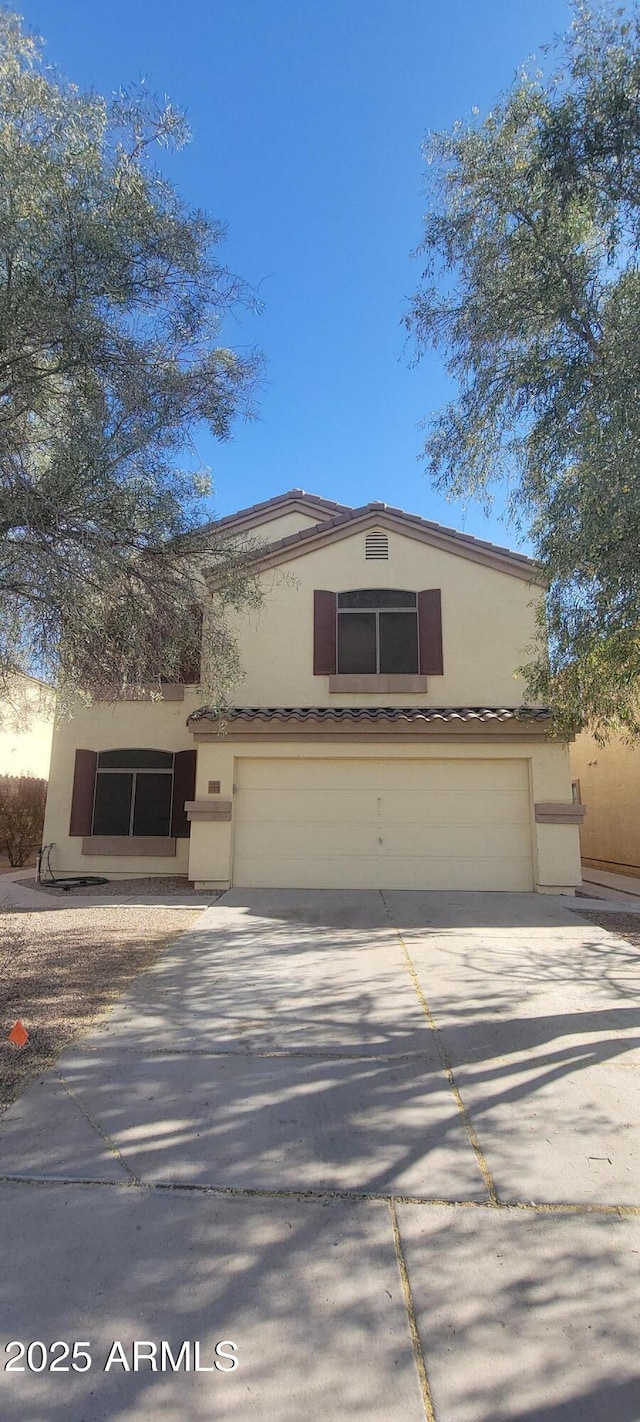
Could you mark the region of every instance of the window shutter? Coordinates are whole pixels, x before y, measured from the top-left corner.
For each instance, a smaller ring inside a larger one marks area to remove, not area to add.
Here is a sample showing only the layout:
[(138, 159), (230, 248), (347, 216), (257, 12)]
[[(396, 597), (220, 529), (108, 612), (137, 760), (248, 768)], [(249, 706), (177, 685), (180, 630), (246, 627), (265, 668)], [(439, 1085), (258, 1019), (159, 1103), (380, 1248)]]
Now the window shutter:
[(314, 675), (331, 675), (336, 672), (337, 604), (337, 595), (333, 592), (321, 590), (314, 590), (314, 648), (313, 667)]
[(171, 836), (181, 838), (188, 838), (190, 834), (190, 826), (185, 809), (185, 801), (193, 800), (195, 796), (196, 749), (190, 749), (177, 752), (174, 759), (173, 806), (172, 810)]
[(92, 831), (92, 819), (97, 761), (97, 751), (78, 749), (75, 754), (75, 763), (69, 832), (70, 836), (90, 836)]
[(443, 655), (441, 605), (441, 589), (432, 589), (419, 592), (418, 599), (419, 672), (424, 675), (443, 675)]

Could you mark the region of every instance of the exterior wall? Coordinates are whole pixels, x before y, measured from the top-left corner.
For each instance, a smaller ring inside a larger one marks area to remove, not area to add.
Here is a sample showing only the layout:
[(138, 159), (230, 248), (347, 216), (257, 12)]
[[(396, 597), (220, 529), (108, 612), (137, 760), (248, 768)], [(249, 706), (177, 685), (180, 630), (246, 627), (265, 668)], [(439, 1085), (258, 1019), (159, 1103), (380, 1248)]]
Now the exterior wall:
[(571, 748), (572, 776), (580, 782), (580, 797), (586, 808), (586, 816), (580, 834), (582, 856), (589, 866), (613, 872), (640, 874), (640, 747), (632, 747), (616, 739), (601, 747), (588, 733), (582, 733)]
[(54, 695), (50, 687), (34, 679), (24, 677), (16, 688), (15, 700), (0, 707), (0, 775), (25, 776), (48, 779), (53, 733), (54, 707)]
[[(240, 743), (222, 737), (199, 743), (196, 785), (196, 800), (207, 800), (209, 779), (220, 781), (220, 798), (233, 800), (236, 760), (245, 757), (352, 758), (377, 756), (392, 759), (451, 757), (491, 759), (518, 757), (526, 759), (529, 778), (534, 884), (539, 892), (554, 892), (581, 884), (581, 873), (578, 833), (575, 825), (540, 824), (535, 821), (534, 804), (541, 801), (571, 801), (571, 776), (568, 750), (564, 744), (549, 741), (513, 743), (492, 736), (490, 744), (460, 744), (455, 738), (426, 744), (399, 745), (389, 741), (341, 744), (337, 741), (274, 743), (268, 741)], [(202, 884), (225, 888), (232, 882), (233, 820), (225, 823), (200, 822), (192, 824), (189, 877)]]
[[(346, 705), (517, 706), (525, 700), (525, 688), (513, 670), (526, 656), (535, 632), (535, 607), (543, 592), (509, 572), (486, 566), (389, 530), (389, 561), (364, 561), (364, 532), (358, 531), (260, 575), (266, 601), (262, 608), (235, 621), (245, 676), (232, 697), (237, 705)], [(177, 839), (175, 857), (83, 855), (81, 838), (68, 836), (76, 748), (102, 750), (137, 746), (176, 751), (193, 747), (195, 738), (185, 722), (198, 703), (197, 693), (189, 688), (182, 702), (124, 702), (78, 709), (71, 719), (56, 721), (44, 840), (56, 842), (51, 861), (55, 873), (103, 872), (111, 877), (185, 873), (195, 882), (225, 887), (232, 881), (234, 820), (192, 820), (191, 839)], [(501, 740), (495, 733), (483, 741), (431, 734), (416, 742), (362, 737), (352, 741), (270, 738), (258, 741), (234, 739), (232, 726), (224, 737), (198, 742), (196, 801), (228, 800), (233, 804), (235, 767), (238, 757), (345, 758), (521, 758), (526, 763), (529, 788), (534, 882), (537, 890), (553, 892), (581, 882), (577, 826), (536, 823), (534, 809), (536, 802), (572, 801), (568, 749), (560, 743), (538, 739)], [(330, 693), (328, 676), (313, 676), (313, 592), (317, 587), (337, 591), (378, 586), (419, 590), (439, 587), (442, 591), (444, 676), (429, 676), (427, 692)], [(250, 531), (269, 542), (315, 522), (315, 516), (291, 512)], [(209, 796), (208, 781), (220, 781), (220, 794)]]
[(375, 586), (416, 590), (441, 587), (445, 676), (428, 678), (428, 693), (384, 692), (384, 704), (517, 706), (525, 700), (524, 683), (513, 675), (515, 667), (524, 660), (535, 633), (535, 606), (542, 590), (506, 572), (501, 572), (390, 531), (388, 561), (364, 562), (364, 533), (358, 532), (263, 573), (264, 607), (235, 621), (245, 678), (233, 694), (235, 705), (366, 705), (376, 701), (371, 693), (330, 693), (328, 676), (313, 676), (313, 590), (319, 588), (342, 591)]
[(83, 855), (81, 838), (68, 836), (76, 749), (81, 748), (97, 751), (129, 747), (141, 747), (174, 751), (193, 748), (193, 738), (186, 726), (187, 717), (197, 704), (196, 694), (189, 689), (181, 702), (121, 702), (115, 705), (99, 703), (89, 708), (79, 707), (73, 717), (56, 720), (43, 838), (43, 842), (56, 844), (51, 854), (51, 866), (54, 873), (93, 873), (125, 878), (152, 875), (186, 874), (188, 869), (189, 839), (176, 839), (176, 856), (150, 857)]
[(317, 525), (323, 518), (322, 513), (312, 514), (307, 514), (297, 511), (292, 511), (251, 527), (247, 529), (246, 536), (270, 544), (301, 530)]

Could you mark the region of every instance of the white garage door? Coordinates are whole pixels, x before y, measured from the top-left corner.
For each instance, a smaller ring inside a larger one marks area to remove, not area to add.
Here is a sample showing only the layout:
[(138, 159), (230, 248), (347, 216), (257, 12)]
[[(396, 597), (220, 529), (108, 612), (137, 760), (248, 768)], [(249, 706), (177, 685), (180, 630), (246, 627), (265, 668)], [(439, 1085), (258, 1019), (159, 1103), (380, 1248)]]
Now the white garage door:
[(526, 760), (246, 759), (237, 761), (234, 807), (234, 884), (238, 886), (276, 887), (529, 890), (533, 887), (528, 775)]

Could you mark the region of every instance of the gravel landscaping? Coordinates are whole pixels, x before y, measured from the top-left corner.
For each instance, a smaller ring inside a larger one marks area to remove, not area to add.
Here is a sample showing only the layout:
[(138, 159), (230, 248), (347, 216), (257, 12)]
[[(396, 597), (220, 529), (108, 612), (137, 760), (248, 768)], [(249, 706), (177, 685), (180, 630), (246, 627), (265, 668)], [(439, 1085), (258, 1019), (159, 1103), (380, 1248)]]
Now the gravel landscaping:
[(194, 896), (196, 900), (208, 903), (220, 896), (214, 892), (196, 891), (186, 876), (174, 875), (163, 876), (159, 875), (126, 879), (112, 879), (103, 884), (78, 887), (68, 890), (58, 888), (50, 882), (37, 883), (33, 874), (15, 881), (25, 887), (36, 890), (50, 896), (69, 898), (113, 897), (117, 899), (135, 897), (142, 895), (157, 896)]
[(585, 911), (581, 917), (625, 939), (635, 947), (640, 947), (640, 916), (636, 914), (629, 914), (613, 912), (599, 913), (595, 911)]
[[(132, 907), (116, 905), (61, 909), (54, 912), (0, 912), (0, 1112), (24, 1090), (30, 1081), (41, 1074), (77, 1036), (85, 1032), (97, 1015), (105, 1011), (137, 975), (154, 964), (164, 949), (195, 922), (203, 907)], [(7, 1042), (8, 1033), (19, 1018), (29, 1033), (29, 1042), (22, 1049)]]

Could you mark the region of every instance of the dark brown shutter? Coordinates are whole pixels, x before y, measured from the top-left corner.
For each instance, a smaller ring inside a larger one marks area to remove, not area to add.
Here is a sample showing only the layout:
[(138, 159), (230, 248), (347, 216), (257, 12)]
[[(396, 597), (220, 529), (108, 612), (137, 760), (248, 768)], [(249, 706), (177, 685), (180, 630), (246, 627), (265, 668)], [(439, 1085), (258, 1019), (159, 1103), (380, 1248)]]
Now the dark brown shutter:
[(97, 760), (97, 753), (91, 750), (77, 749), (75, 755), (75, 763), (69, 834), (73, 836), (90, 836), (92, 831), (92, 819)]
[(336, 641), (337, 595), (333, 592), (321, 590), (314, 590), (314, 648), (313, 667), (314, 675), (333, 675), (336, 671)]
[(190, 823), (187, 818), (185, 808), (185, 801), (193, 800), (195, 796), (196, 749), (191, 749), (176, 752), (174, 760), (173, 806), (172, 811), (171, 836), (184, 838), (190, 836)]
[(441, 614), (441, 589), (433, 589), (418, 592), (419, 672), (424, 675), (443, 675), (442, 619)]

